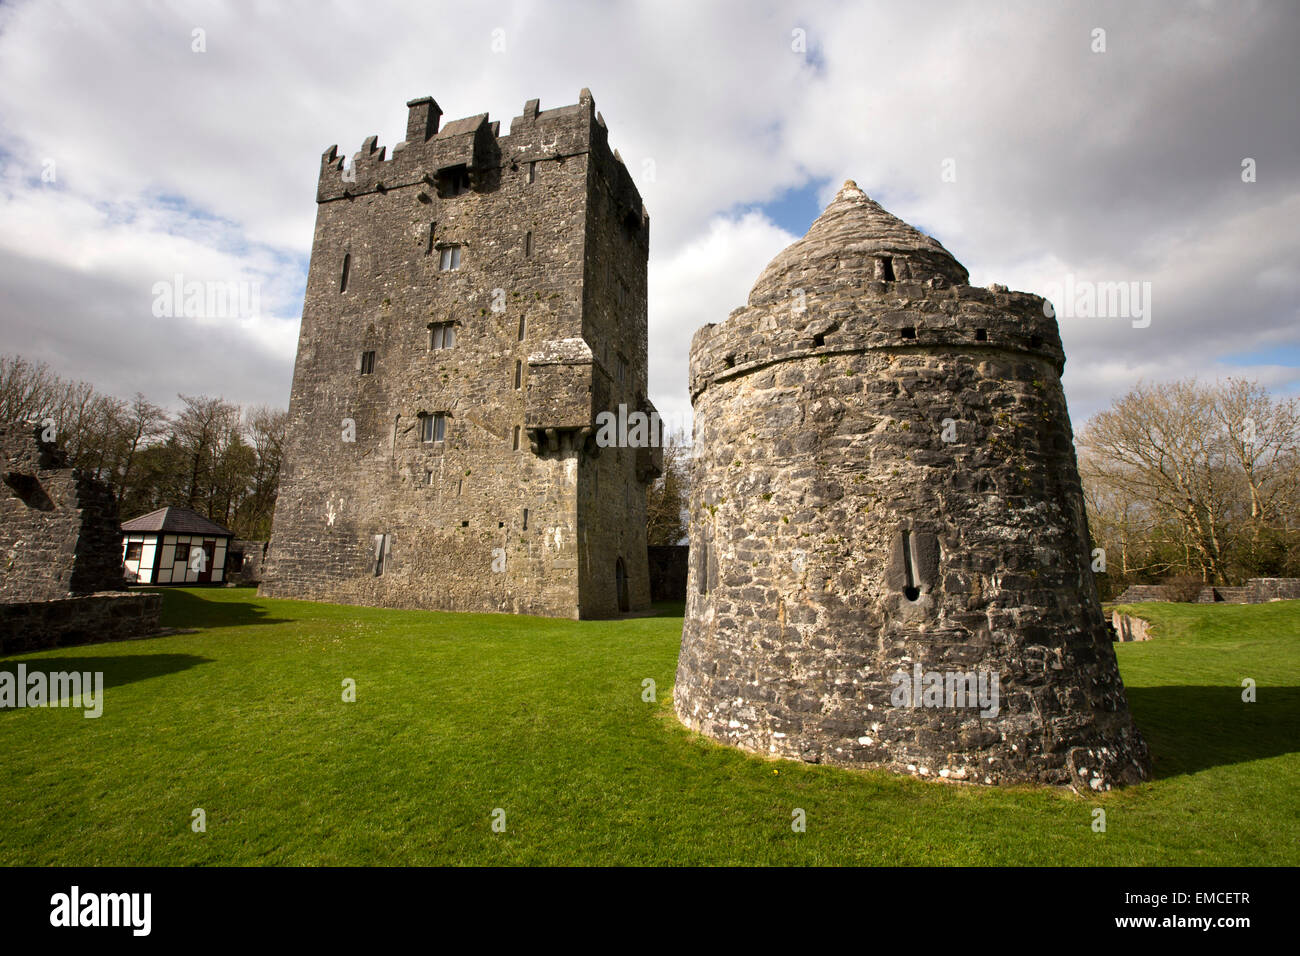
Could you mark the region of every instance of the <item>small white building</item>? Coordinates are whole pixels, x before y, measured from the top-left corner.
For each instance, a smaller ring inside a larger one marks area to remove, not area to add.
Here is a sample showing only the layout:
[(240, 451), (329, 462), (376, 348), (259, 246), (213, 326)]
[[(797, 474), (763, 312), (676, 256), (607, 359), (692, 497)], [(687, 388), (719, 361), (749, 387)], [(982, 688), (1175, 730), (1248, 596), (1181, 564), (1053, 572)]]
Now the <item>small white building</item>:
[(122, 523), (125, 570), (128, 579), (140, 584), (224, 584), (228, 549), (234, 533), (187, 508), (167, 507)]

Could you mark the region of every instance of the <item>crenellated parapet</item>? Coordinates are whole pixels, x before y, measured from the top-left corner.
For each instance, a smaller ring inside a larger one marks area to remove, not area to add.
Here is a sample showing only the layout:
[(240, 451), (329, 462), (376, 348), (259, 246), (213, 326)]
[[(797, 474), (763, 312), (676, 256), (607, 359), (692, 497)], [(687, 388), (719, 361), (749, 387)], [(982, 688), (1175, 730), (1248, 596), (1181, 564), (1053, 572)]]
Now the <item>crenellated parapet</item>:
[(583, 89), (576, 104), (542, 111), (536, 98), (527, 102), (521, 115), (512, 120), (509, 134), (501, 136), (499, 123), (483, 113), (442, 124), (442, 109), (431, 96), (409, 100), (406, 140), (393, 146), (391, 154), (370, 135), (350, 160), (334, 144), (322, 154), (316, 201), (323, 203), (372, 193), (412, 187), (445, 197), (464, 189), (480, 192), (494, 190), (503, 169), (518, 170), (521, 164), (563, 161), (592, 152), (598, 155), (620, 205), (643, 226), (647, 217), (638, 191), (622, 161), (609, 147), (606, 127), (588, 90)]

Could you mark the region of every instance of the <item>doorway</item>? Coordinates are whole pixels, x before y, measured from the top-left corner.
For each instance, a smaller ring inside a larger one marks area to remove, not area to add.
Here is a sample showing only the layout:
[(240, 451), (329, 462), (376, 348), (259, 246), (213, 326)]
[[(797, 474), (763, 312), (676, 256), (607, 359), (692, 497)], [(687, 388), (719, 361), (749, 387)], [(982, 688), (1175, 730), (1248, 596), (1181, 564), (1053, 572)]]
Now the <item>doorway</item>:
[(198, 583), (211, 583), (213, 576), (213, 564), (215, 557), (215, 540), (204, 540), (202, 546), (205, 558), (203, 562), (203, 565), (198, 574)]

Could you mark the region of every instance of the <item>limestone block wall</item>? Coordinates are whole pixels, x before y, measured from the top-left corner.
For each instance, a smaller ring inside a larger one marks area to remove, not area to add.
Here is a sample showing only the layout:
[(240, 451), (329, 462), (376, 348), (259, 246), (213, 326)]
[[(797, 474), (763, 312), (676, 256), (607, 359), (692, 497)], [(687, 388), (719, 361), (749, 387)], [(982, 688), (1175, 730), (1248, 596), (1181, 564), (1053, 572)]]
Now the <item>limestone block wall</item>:
[(153, 592), (115, 591), (40, 601), (0, 603), (0, 656), (57, 647), (131, 639), (150, 635), (158, 632), (162, 595)]
[(96, 591), (121, 588), (124, 584), (116, 503), (110, 485), (66, 466), (65, 458), (54, 444), (41, 440), (41, 427), (34, 423), (10, 423), (0, 428), (0, 602), (49, 600)]

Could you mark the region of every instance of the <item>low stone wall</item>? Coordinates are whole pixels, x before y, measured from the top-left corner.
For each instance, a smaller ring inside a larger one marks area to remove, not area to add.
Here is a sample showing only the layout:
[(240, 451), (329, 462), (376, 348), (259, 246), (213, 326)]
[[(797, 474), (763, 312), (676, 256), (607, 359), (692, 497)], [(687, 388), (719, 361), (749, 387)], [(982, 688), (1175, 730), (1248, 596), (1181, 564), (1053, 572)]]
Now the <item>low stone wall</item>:
[(1272, 600), (1295, 600), (1300, 599), (1300, 579), (1294, 578), (1255, 578), (1248, 581), (1247, 585), (1253, 588), (1256, 599), (1250, 603), (1265, 603)]
[(0, 603), (0, 655), (5, 655), (71, 645), (107, 642), (145, 636), (158, 630), (162, 596), (155, 592), (104, 592), (47, 601)]
[[(1199, 593), (1196, 603), (1260, 604), (1275, 600), (1300, 600), (1300, 578), (1251, 578), (1243, 586), (1206, 586)], [(1124, 604), (1171, 600), (1164, 585), (1132, 585), (1117, 597), (1113, 603)]]
[(1114, 603), (1122, 604), (1139, 603), (1155, 601), (1168, 601), (1169, 597), (1164, 587), (1160, 585), (1131, 585), (1115, 599)]
[(1222, 603), (1241, 604), (1260, 603), (1252, 598), (1256, 597), (1254, 589), (1250, 587), (1205, 587), (1198, 596), (1197, 603)]
[(648, 555), (651, 601), (686, 601), (686, 596), (689, 546), (683, 545), (672, 545), (670, 546), (648, 546)]

